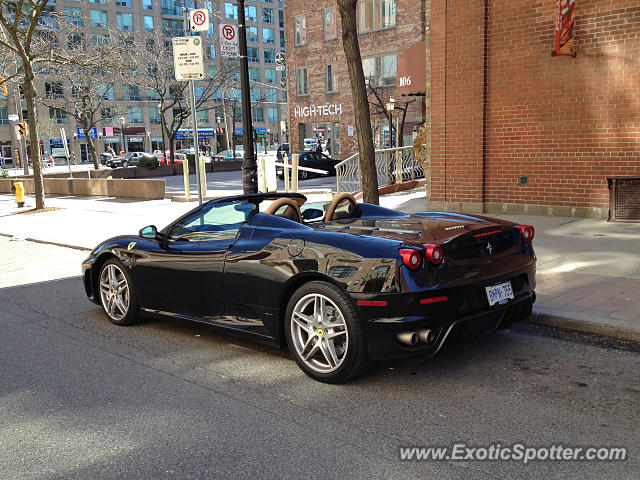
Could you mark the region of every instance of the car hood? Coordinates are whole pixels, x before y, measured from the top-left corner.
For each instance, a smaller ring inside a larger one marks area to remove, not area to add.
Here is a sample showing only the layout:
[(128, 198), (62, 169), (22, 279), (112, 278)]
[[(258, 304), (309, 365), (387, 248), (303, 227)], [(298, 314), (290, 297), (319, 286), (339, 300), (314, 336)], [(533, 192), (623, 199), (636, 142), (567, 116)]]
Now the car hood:
[(444, 212), (420, 212), (410, 215), (401, 215), (397, 217), (344, 219), (318, 224), (316, 228), (329, 230), (356, 235), (372, 236), (400, 241), (404, 243), (420, 245), (426, 243), (434, 243), (443, 244), (453, 239), (473, 232), (475, 234), (490, 231), (499, 227), (510, 228), (514, 226), (513, 222), (482, 216), (474, 216)]

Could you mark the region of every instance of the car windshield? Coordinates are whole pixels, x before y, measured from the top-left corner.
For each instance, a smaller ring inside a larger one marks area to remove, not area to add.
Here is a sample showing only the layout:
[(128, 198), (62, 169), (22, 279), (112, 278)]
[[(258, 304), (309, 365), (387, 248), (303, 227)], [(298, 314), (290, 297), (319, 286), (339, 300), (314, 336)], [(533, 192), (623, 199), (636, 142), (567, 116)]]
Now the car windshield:
[(218, 204), (210, 204), (173, 226), (168, 237), (168, 242), (197, 242), (228, 240), (234, 240), (240, 228), (256, 214), (258, 210), (255, 204), (247, 202), (230, 202)]

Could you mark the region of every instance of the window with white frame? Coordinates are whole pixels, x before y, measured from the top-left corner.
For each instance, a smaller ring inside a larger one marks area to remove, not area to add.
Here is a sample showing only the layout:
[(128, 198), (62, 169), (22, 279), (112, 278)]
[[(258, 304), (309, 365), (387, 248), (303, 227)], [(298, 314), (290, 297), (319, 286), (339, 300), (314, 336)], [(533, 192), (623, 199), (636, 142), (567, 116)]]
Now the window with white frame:
[(104, 29), (108, 28), (108, 24), (107, 13), (106, 11), (96, 10), (90, 10), (91, 27), (94, 28), (104, 28)]
[(326, 75), (326, 93), (332, 93), (337, 91), (337, 77), (336, 73), (337, 65), (336, 63), (327, 63), (325, 71)]
[(295, 45), (304, 45), (306, 42), (306, 20), (305, 15), (296, 15), (294, 18)]
[(358, 20), (358, 32), (363, 33), (393, 27), (396, 25), (396, 4), (395, 0), (359, 0), (357, 12)]
[(362, 63), (365, 80), (369, 82), (374, 86), (393, 86), (396, 82), (397, 60), (397, 56), (394, 52), (390, 54), (378, 55), (370, 57), (366, 57), (362, 59)]
[(273, 23), (273, 9), (271, 8), (263, 8), (262, 17), (262, 22), (265, 23)]
[(307, 67), (297, 67), (296, 70), (296, 77), (297, 95), (308, 95), (308, 72)]
[(225, 4), (225, 18), (228, 19), (237, 20), (238, 18), (238, 12), (237, 5), (227, 2)]
[(257, 22), (257, 7), (255, 6), (245, 6), (245, 20), (248, 21), (253, 22)]
[(273, 29), (271, 28), (264, 28), (262, 29), (263, 35), (263, 43), (268, 44), (275, 44), (275, 33)]
[(324, 39), (325, 41), (332, 40), (337, 38), (336, 12), (336, 7), (332, 6), (324, 9), (323, 16), (323, 23)]
[(278, 110), (280, 110), (276, 107), (269, 107), (268, 110), (268, 118), (269, 122), (273, 123), (277, 123), (279, 120), (279, 114)]
[(257, 43), (258, 41), (258, 28), (254, 26), (248, 26), (246, 29), (246, 34), (247, 42), (252, 42)]

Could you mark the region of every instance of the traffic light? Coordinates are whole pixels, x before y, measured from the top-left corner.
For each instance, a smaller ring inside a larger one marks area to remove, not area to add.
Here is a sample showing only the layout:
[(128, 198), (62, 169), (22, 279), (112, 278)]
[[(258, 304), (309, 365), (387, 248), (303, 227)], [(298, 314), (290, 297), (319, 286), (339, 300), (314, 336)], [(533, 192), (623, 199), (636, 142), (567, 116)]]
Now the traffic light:
[(18, 123), (19, 131), (22, 136), (26, 137), (28, 133), (28, 130), (27, 123), (23, 121)]
[(4, 78), (1, 74), (0, 76), (0, 94), (6, 97), (8, 96), (6, 82), (5, 84)]

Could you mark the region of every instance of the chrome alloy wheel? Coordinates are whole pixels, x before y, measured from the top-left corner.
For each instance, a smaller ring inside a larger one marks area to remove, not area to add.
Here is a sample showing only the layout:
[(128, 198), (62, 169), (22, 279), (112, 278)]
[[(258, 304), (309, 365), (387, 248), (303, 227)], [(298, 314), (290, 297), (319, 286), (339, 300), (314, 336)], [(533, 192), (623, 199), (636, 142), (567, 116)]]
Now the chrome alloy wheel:
[(293, 310), (291, 321), (291, 337), (297, 354), (304, 364), (315, 371), (322, 373), (331, 373), (340, 367), (345, 359), (348, 349), (348, 332), (343, 314), (334, 302), (324, 295), (314, 293), (302, 297), (296, 304)]
[(116, 321), (121, 321), (126, 315), (129, 309), (130, 299), (129, 287), (125, 276), (121, 269), (115, 264), (108, 264), (102, 271), (100, 277), (100, 296), (103, 307), (109, 316)]

